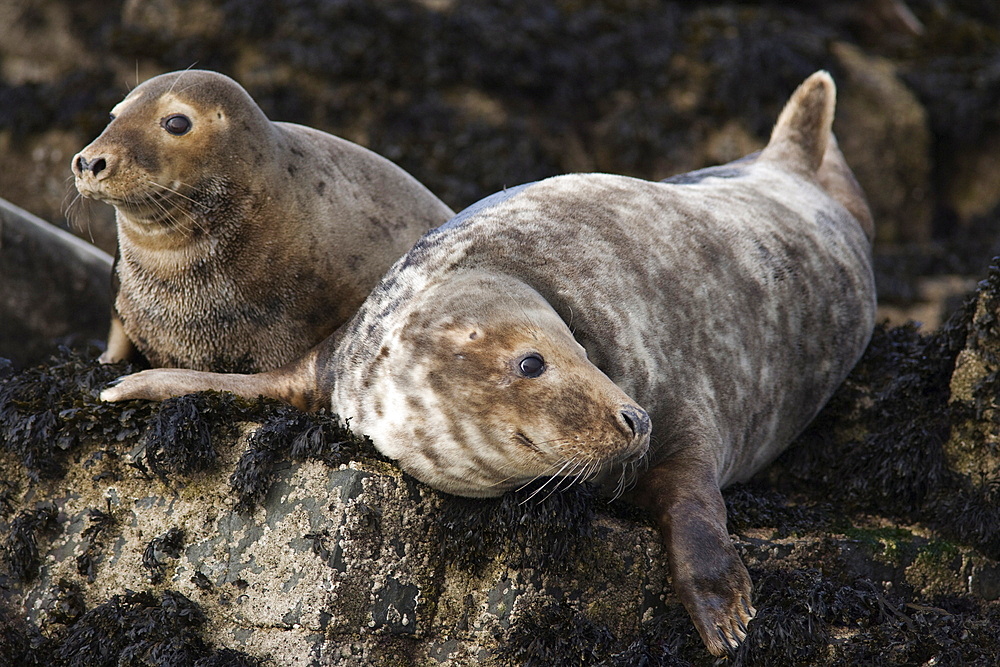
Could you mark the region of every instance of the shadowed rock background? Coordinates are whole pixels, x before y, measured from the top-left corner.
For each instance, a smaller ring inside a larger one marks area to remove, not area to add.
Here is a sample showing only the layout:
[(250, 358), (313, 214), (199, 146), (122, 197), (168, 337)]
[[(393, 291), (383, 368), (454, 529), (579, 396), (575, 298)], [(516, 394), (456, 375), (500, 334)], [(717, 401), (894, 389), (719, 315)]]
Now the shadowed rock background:
[[(1000, 248), (1000, 10), (993, 0), (926, 0), (824, 3), (600, 1), (271, 1), (128, 0), (124, 2), (0, 0), (0, 196), (114, 253), (112, 209), (77, 199), (68, 167), (71, 156), (101, 132), (110, 109), (138, 80), (186, 66), (215, 69), (239, 79), (272, 119), (306, 123), (363, 144), (399, 163), (457, 210), (500, 188), (570, 171), (605, 171), (655, 179), (739, 157), (762, 146), (781, 106), (798, 83), (817, 68), (830, 69), (839, 86), (837, 138), (870, 199), (878, 227), (877, 276), (882, 312), (896, 324), (911, 316), (938, 330), (880, 327), (864, 361), (811, 430), (758, 481), (728, 492), (732, 530), (757, 585), (758, 619), (736, 661), (742, 664), (994, 664), (1000, 611), (1000, 467), (997, 400), (1000, 372), (1000, 275), (988, 267)], [(56, 345), (21, 347), (29, 311), (76, 286), (75, 308), (53, 308), (50, 323), (28, 322), (45, 342), (101, 339), (107, 305), (98, 254), (73, 277), (59, 269), (75, 253), (52, 241), (42, 253), (22, 219), (4, 210), (0, 268), (0, 354), (13, 362), (0, 370), (0, 576), (0, 663), (189, 665), (578, 664), (639, 665), (711, 663), (671, 591), (655, 530), (628, 506), (596, 500), (587, 488), (479, 503), (446, 497), (408, 478), (328, 417), (306, 417), (272, 404), (247, 404), (211, 395), (152, 405), (100, 406), (93, 391), (127, 369), (97, 367), (94, 349), (41, 362)]]

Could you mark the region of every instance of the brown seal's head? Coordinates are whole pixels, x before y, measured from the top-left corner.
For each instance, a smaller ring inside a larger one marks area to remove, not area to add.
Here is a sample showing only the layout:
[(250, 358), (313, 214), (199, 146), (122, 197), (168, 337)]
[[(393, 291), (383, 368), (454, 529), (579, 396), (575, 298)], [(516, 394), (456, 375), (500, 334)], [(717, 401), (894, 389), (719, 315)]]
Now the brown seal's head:
[[(79, 193), (113, 205), (119, 212), (119, 230), (150, 243), (172, 245), (169, 238), (181, 239), (211, 232), (204, 226), (211, 223), (202, 212), (218, 207), (220, 201), (233, 198), (232, 188), (245, 188), (245, 183), (260, 180), (269, 144), (274, 141), (274, 126), (240, 85), (224, 75), (209, 71), (192, 70), (161, 75), (144, 82), (113, 108), (109, 125), (97, 139), (74, 157), (71, 166)], [(257, 170), (255, 179), (246, 176)]]
[(645, 411), (591, 363), (565, 323), (539, 293), (522, 282), (502, 276), (471, 272), (451, 277), (420, 292), (419, 299), (370, 351), (366, 362), (349, 361), (339, 369), (352, 379), (338, 383), (334, 407), (344, 416), (354, 416), (352, 427), (371, 436), (378, 448), (419, 479), (446, 492), (467, 496), (495, 496), (541, 477), (560, 477), (572, 481), (593, 478), (623, 464), (634, 464), (647, 452), (651, 423)]

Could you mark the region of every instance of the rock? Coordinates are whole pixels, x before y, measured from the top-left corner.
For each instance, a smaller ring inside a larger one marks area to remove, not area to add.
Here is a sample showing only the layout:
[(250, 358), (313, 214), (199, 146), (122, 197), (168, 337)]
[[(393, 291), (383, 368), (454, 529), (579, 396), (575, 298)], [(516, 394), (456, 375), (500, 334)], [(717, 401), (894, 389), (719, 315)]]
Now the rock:
[[(289, 407), (208, 393), (157, 403), (101, 404), (95, 398), (101, 385), (130, 368), (100, 366), (91, 358), (70, 355), (45, 366), (10, 373), (0, 387), (0, 480), (0, 534), (8, 545), (1, 559), (8, 618), (24, 617), (18, 633), (0, 636), (0, 652), (34, 641), (36, 656), (89, 655), (109, 618), (154, 618), (171, 632), (137, 643), (113, 632), (104, 643), (122, 655), (160, 654), (178, 632), (202, 655), (226, 655), (245, 664), (362, 666), (375, 664), (560, 665), (711, 664), (689, 620), (671, 591), (662, 546), (649, 518), (621, 501), (608, 505), (585, 487), (534, 496), (529, 489), (494, 500), (459, 499), (439, 493), (410, 478), (327, 415), (304, 415)], [(827, 665), (879, 661), (890, 644), (902, 664), (948, 658), (959, 644), (967, 661), (985, 660), (1000, 648), (993, 626), (1000, 617), (997, 583), (1000, 515), (988, 489), (971, 485), (977, 473), (950, 469), (933, 422), (915, 420), (913, 410), (958, 427), (977, 414), (947, 409), (956, 359), (970, 349), (994, 349), (998, 332), (987, 315), (1000, 287), (1000, 270), (981, 284), (977, 308), (965, 307), (932, 337), (908, 327), (878, 332), (871, 351), (811, 430), (760, 479), (725, 491), (734, 540), (755, 581), (758, 615), (738, 659), (773, 664)], [(864, 443), (869, 459), (859, 460), (856, 443)], [(976, 395), (959, 387), (954, 400)]]
[(949, 467), (969, 480), (970, 484), (980, 488), (1000, 485), (1000, 407), (997, 402), (1000, 391), (1000, 295), (995, 287), (1000, 269), (994, 266), (991, 270), (991, 280), (985, 281), (978, 295), (966, 328), (966, 342), (956, 359), (950, 382), (950, 407), (960, 417), (943, 447)]
[(954, 208), (959, 220), (968, 221), (987, 214), (1000, 205), (1000, 137), (989, 137), (983, 145), (975, 146), (952, 156), (954, 170), (950, 177), (947, 196), (950, 203)]
[(159, 32), (165, 39), (182, 40), (193, 38), (203, 39), (224, 29), (224, 11), (213, 3), (188, 0), (175, 1), (169, 0), (127, 0), (122, 7), (122, 23), (126, 29), (140, 31)]
[(112, 259), (102, 251), (5, 201), (0, 199), (0, 282), (3, 286), (0, 299), (0, 356), (8, 357), (20, 365), (36, 363), (55, 351), (58, 343), (101, 341), (107, 336), (111, 310), (110, 280)]
[[(463, 533), (490, 529), (491, 505), (450, 498), (416, 482), (385, 462), (361, 459), (333, 466), (310, 460), (276, 466), (261, 505), (241, 513), (229, 479), (240, 466), (246, 437), (215, 446), (219, 456), (210, 470), (189, 475), (149, 475), (151, 434), (117, 445), (102, 439), (74, 446), (66, 474), (22, 487), (4, 526), (7, 536), (28, 535), (7, 550), (8, 572), (13, 573), (11, 558), (25, 549), (37, 552), (34, 566), (25, 567), (9, 597), (29, 622), (50, 633), (61, 622), (51, 612), (69, 584), (76, 591), (82, 609), (90, 609), (131, 591), (178, 595), (194, 603), (209, 620), (201, 636), (207, 643), (271, 660), (269, 664), (373, 665), (399, 655), (415, 661), (432, 659), (451, 664), (480, 664), (527, 606), (571, 599), (616, 632), (631, 633), (664, 605), (666, 573), (658, 538), (653, 527), (602, 515), (573, 535), (573, 521), (527, 538), (526, 547), (501, 537)], [(507, 500), (501, 512), (522, 518), (511, 527), (517, 534), (520, 522), (546, 521), (545, 514), (564, 515), (573, 493), (524, 506), (526, 494)], [(7, 451), (0, 466), (0, 478), (14, 483), (18, 461)], [(575, 547), (546, 544), (553, 535), (578, 542)], [(567, 561), (546, 562), (546, 553), (570, 554)], [(32, 509), (45, 497), (45, 515)], [(448, 546), (457, 539), (469, 542), (458, 549)], [(79, 400), (94, 401), (88, 390)], [(61, 421), (57, 432), (71, 427)]]
[(891, 61), (864, 53), (857, 46), (837, 41), (831, 50), (845, 74), (838, 79), (838, 101), (834, 129), (843, 153), (867, 195), (876, 225), (877, 241), (882, 242), (929, 242), (932, 236), (931, 163), (931, 136), (925, 109), (899, 77)]

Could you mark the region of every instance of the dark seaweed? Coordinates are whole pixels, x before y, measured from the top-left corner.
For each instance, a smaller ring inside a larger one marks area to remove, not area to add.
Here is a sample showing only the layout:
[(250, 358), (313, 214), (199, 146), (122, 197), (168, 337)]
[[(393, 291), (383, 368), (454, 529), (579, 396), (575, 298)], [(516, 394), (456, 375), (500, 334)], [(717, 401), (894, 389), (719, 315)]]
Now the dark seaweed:
[(162, 582), (166, 566), (164, 562), (165, 557), (177, 559), (183, 547), (184, 531), (173, 526), (165, 534), (151, 540), (143, 552), (142, 565), (148, 570), (151, 583), (156, 584)]
[(559, 572), (576, 565), (592, 534), (592, 521), (595, 515), (595, 491), (588, 485), (579, 485), (552, 494), (537, 488), (541, 484), (508, 493), (496, 499), (446, 498), (435, 518), (442, 531), (442, 553), (445, 561), (475, 571), (484, 564), (500, 556), (512, 569), (524, 566), (541, 567)]
[(795, 534), (819, 530), (828, 530), (834, 525), (833, 510), (828, 504), (792, 504), (786, 496), (775, 490), (759, 484), (743, 484), (727, 487), (723, 493), (727, 509), (727, 521), (730, 532), (742, 533), (748, 530), (758, 528), (774, 528), (773, 538), (780, 538)]
[(167, 590), (158, 599), (149, 592), (126, 592), (85, 613), (69, 627), (64, 638), (51, 652), (53, 663), (70, 667), (116, 667), (123, 665), (190, 666), (220, 666), (247, 667), (261, 665), (261, 660), (226, 649), (215, 651), (200, 637), (199, 631), (205, 622), (205, 616), (196, 604), (181, 594)]
[(35, 625), (24, 621), (23, 614), (7, 607), (5, 599), (0, 598), (0, 664), (4, 667), (51, 667), (53, 663), (52, 657), (55, 646), (55, 642), (42, 634)]
[(48, 363), (10, 374), (0, 386), (0, 445), (19, 457), (31, 481), (62, 477), (65, 462), (81, 441), (102, 439), (112, 443), (134, 438), (142, 431), (145, 418), (151, 413), (153, 404), (138, 401), (126, 406), (102, 403), (97, 398), (100, 389), (117, 377), (138, 370), (126, 364), (97, 364), (97, 351), (78, 352), (63, 348)]
[(217, 425), (226, 431), (218, 437), (225, 437), (232, 434), (233, 423), (220, 420), (221, 415), (238, 411), (235, 405), (240, 399), (231, 394), (215, 392), (204, 392), (167, 399), (159, 404), (144, 438), (144, 458), (148, 468), (165, 482), (169, 473), (177, 472), (187, 474), (208, 470), (214, 466), (217, 456), (213, 442), (213, 426)]
[(55, 527), (58, 512), (54, 504), (45, 502), (38, 504), (35, 509), (23, 511), (11, 521), (9, 532), (3, 548), (3, 555), (11, 577), (18, 582), (29, 582), (37, 577), (41, 565), (37, 542), (39, 533), (43, 533)]
[(106, 512), (96, 508), (90, 508), (88, 512), (89, 526), (81, 532), (81, 537), (86, 544), (83, 551), (77, 558), (77, 572), (81, 575), (86, 577), (89, 582), (93, 582), (96, 577), (96, 564), (102, 535), (107, 531), (115, 526), (116, 520), (114, 516), (110, 511)]
[[(786, 569), (755, 573), (757, 617), (750, 624), (747, 639), (727, 661), (738, 667), (785, 665), (850, 667), (861, 664), (911, 665), (918, 664), (992, 665), (1000, 643), (994, 628), (1000, 610), (965, 598), (939, 601), (939, 606), (917, 605), (881, 589), (881, 585), (864, 578), (842, 583), (815, 570)], [(647, 621), (634, 636), (617, 637), (611, 630), (571, 604), (563, 602), (528, 606), (508, 630), (498, 635), (499, 647), (493, 654), (501, 665), (636, 667), (712, 665), (681, 606), (673, 605), (666, 614)], [(851, 633), (835, 638), (833, 633), (849, 629)]]
[(553, 667), (559, 665), (591, 665), (604, 664), (616, 646), (616, 637), (607, 627), (595, 622), (565, 603), (556, 603), (536, 607), (527, 611), (522, 619), (503, 638), (495, 656), (505, 664), (529, 667)]
[(51, 596), (43, 608), (51, 621), (65, 625), (69, 625), (76, 621), (86, 610), (83, 594), (78, 585), (64, 579), (60, 579), (50, 592)]

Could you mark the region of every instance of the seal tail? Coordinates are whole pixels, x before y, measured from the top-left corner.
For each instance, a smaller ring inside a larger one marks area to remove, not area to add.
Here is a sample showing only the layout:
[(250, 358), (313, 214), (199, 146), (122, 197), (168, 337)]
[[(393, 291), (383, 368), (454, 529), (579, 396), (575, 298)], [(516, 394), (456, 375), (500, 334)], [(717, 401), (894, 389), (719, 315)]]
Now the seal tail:
[(870, 241), (874, 239), (874, 222), (864, 194), (840, 151), (832, 130), (836, 99), (836, 87), (830, 73), (820, 70), (808, 77), (794, 92), (779, 116), (769, 142), (760, 155), (760, 160), (772, 162), (817, 182), (830, 196), (841, 204), (857, 219)]
[(825, 71), (818, 71), (805, 80), (795, 91), (781, 112), (768, 142), (759, 159), (778, 162), (797, 171), (812, 175), (819, 170), (828, 146), (834, 114), (836, 97), (836, 87), (830, 74)]

